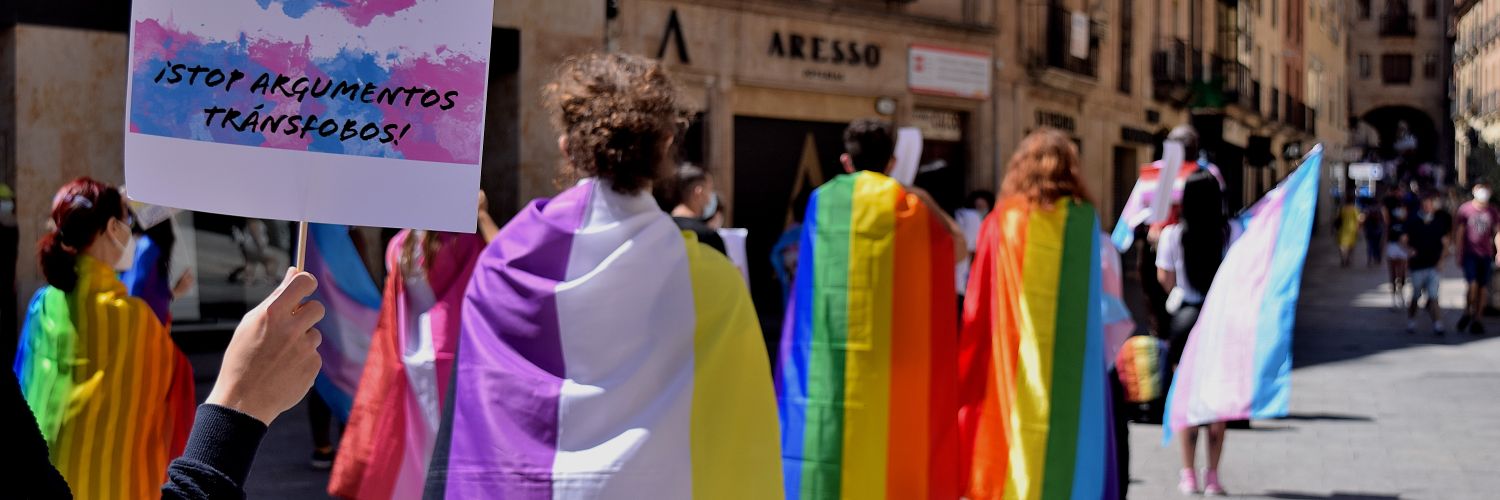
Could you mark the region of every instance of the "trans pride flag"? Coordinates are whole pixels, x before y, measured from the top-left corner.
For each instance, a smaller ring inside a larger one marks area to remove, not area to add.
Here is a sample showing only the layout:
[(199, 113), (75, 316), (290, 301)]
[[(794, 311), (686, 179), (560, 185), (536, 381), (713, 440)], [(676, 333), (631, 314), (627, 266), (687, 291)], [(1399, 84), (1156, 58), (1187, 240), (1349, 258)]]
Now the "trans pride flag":
[(906, 192), (897, 181), (880, 174), (864, 172), (837, 177), (813, 192), (801, 234), (799, 269), (782, 338), (777, 378), (787, 498), (903, 499), (914, 498), (953, 499), (959, 496), (957, 438), (957, 330), (952, 238), (920, 199)]
[[(405, 230), (390, 241), (386, 254), (387, 278), (379, 322), (374, 332), (364, 371), (330, 479), (329, 494), (336, 497), (365, 499), (420, 498), (437, 435), (441, 406), (447, 397), (458, 336), (463, 298), (484, 242), (478, 235)], [(411, 248), (414, 256), (403, 264), (402, 249)]]
[(318, 288), (312, 297), (325, 305), (327, 314), (317, 325), (324, 339), (317, 349), (322, 359), (322, 368), (314, 382), (314, 388), (341, 421), (347, 421), (364, 368), (364, 363), (381, 306), (381, 296), (348, 234), (347, 226), (310, 223), (308, 233), (306, 270), (318, 280)]
[(1231, 246), (1207, 294), (1199, 320), (1191, 332), (1168, 395), (1164, 439), (1177, 430), (1220, 421), (1273, 418), (1287, 415), (1290, 389), (1291, 338), (1304, 263), (1310, 239), (1317, 195), (1322, 149), (1320, 145), (1307, 154), (1298, 170), (1243, 215), (1244, 234)]
[[(1141, 166), (1139, 178), (1128, 198), (1111, 236), (1111, 240), (1116, 249), (1121, 252), (1128, 250), (1134, 241), (1136, 227), (1150, 219), (1152, 213), (1152, 206), (1160, 181), (1162, 160)], [(1185, 161), (1179, 170), (1172, 187), (1173, 204), (1180, 203), (1186, 179), (1201, 168), (1209, 170), (1223, 187), (1224, 182), (1217, 166), (1207, 162)]]
[(619, 194), (606, 181), (589, 179), (551, 199), (535, 201), (508, 223), (481, 255), (463, 303), (457, 360), (426, 490), (426, 498), (550, 499), (554, 498), (773, 499), (782, 497), (774, 393), (754, 308), (740, 274), (728, 260), (678, 229), (648, 194)]
[(1100, 243), (1102, 239), (1094, 206), (1063, 197), (1046, 209), (1018, 196), (1004, 198), (984, 223), (966, 297), (963, 331), (960, 342), (960, 429), (964, 496), (973, 500), (1003, 499), (1112, 499), (1117, 493), (1105, 352)]

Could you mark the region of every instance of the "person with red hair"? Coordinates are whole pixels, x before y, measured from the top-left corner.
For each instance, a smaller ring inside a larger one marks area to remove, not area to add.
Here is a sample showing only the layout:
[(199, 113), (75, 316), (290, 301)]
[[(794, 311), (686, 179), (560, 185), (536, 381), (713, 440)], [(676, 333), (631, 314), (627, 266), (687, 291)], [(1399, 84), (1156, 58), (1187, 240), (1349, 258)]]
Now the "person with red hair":
[(90, 498), (155, 496), (166, 477), (168, 462), (183, 451), (193, 416), (194, 384), (190, 365), (172, 341), (165, 326), (144, 300), (130, 296), (116, 272), (129, 269), (135, 257), (131, 215), (118, 189), (86, 177), (65, 184), (53, 199), (49, 229), (37, 246), (40, 266), (48, 284), (36, 293), (28, 307), (14, 368), (24, 395), (48, 444), (52, 461), (77, 496)]

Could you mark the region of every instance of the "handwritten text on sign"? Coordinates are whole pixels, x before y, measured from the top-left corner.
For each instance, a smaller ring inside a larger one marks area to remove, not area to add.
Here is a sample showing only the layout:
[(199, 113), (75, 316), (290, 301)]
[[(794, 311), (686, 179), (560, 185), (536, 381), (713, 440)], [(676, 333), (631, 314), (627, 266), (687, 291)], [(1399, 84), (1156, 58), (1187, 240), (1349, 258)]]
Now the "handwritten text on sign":
[[(127, 177), (134, 196), (162, 205), (247, 216), (352, 224), (472, 230), (473, 202), (455, 203), (475, 197), (482, 150), (491, 2), (480, 0), (371, 0), (359, 3), (324, 0), (139, 0), (134, 2), (127, 123)], [(391, 198), (418, 197), (427, 202), (392, 207)], [(280, 173), (279, 183), (263, 181)], [(208, 184), (182, 184), (196, 178)], [(301, 189), (287, 189), (294, 178)]]

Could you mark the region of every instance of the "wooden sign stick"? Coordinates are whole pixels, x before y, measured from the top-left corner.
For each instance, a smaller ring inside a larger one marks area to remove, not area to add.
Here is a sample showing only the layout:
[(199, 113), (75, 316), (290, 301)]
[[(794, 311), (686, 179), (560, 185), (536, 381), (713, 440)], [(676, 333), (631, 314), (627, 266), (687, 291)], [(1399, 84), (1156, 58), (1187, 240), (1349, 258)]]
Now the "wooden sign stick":
[(308, 223), (305, 219), (299, 222), (295, 265), (296, 271), (301, 272), (305, 270), (305, 262), (308, 233)]

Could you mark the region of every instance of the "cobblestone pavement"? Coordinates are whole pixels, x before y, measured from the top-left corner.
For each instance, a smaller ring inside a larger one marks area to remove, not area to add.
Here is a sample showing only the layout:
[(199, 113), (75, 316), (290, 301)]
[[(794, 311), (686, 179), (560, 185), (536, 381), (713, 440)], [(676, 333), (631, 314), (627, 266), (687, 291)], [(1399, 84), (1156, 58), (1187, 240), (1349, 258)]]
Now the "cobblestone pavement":
[[(1338, 268), (1329, 237), (1317, 235), (1304, 280), (1294, 344), (1295, 366), (1290, 418), (1255, 423), (1252, 430), (1231, 430), (1222, 467), (1223, 480), (1230, 492), (1245, 498), (1329, 500), (1448, 500), (1500, 498), (1500, 339), (1451, 333), (1462, 298), (1462, 280), (1449, 261), (1442, 284), (1442, 303), (1450, 332), (1444, 337), (1433, 336), (1425, 321), (1420, 322), (1417, 336), (1404, 333), (1405, 315), (1391, 310), (1384, 269)], [(252, 498), (323, 498), (328, 473), (310, 468), (311, 441), (304, 403), (276, 420), (262, 446), (247, 487)], [(1131, 499), (1178, 498), (1174, 483), (1180, 464), (1176, 447), (1162, 447), (1159, 427), (1137, 424), (1130, 429), (1133, 458)], [(218, 352), (193, 355), (199, 370), (199, 397), (206, 396), (217, 368)], [(1500, 332), (1500, 320), (1485, 320), (1491, 332)]]
[[(1241, 498), (1375, 500), (1398, 499), (1448, 500), (1500, 498), (1500, 338), (1500, 321), (1490, 317), (1484, 321), (1491, 335), (1479, 337), (1451, 332), (1463, 302), (1463, 279), (1451, 260), (1446, 262), (1440, 291), (1448, 335), (1436, 337), (1425, 320), (1418, 320), (1417, 335), (1405, 334), (1405, 314), (1392, 311), (1384, 267), (1339, 269), (1331, 238), (1319, 233), (1307, 264), (1294, 339), (1294, 363), (1291, 416), (1284, 420), (1256, 422), (1251, 430), (1230, 430), (1220, 474), (1228, 490)], [(1177, 498), (1176, 481), (1180, 463), (1177, 447), (1163, 448), (1159, 426), (1132, 425), (1132, 499)]]

